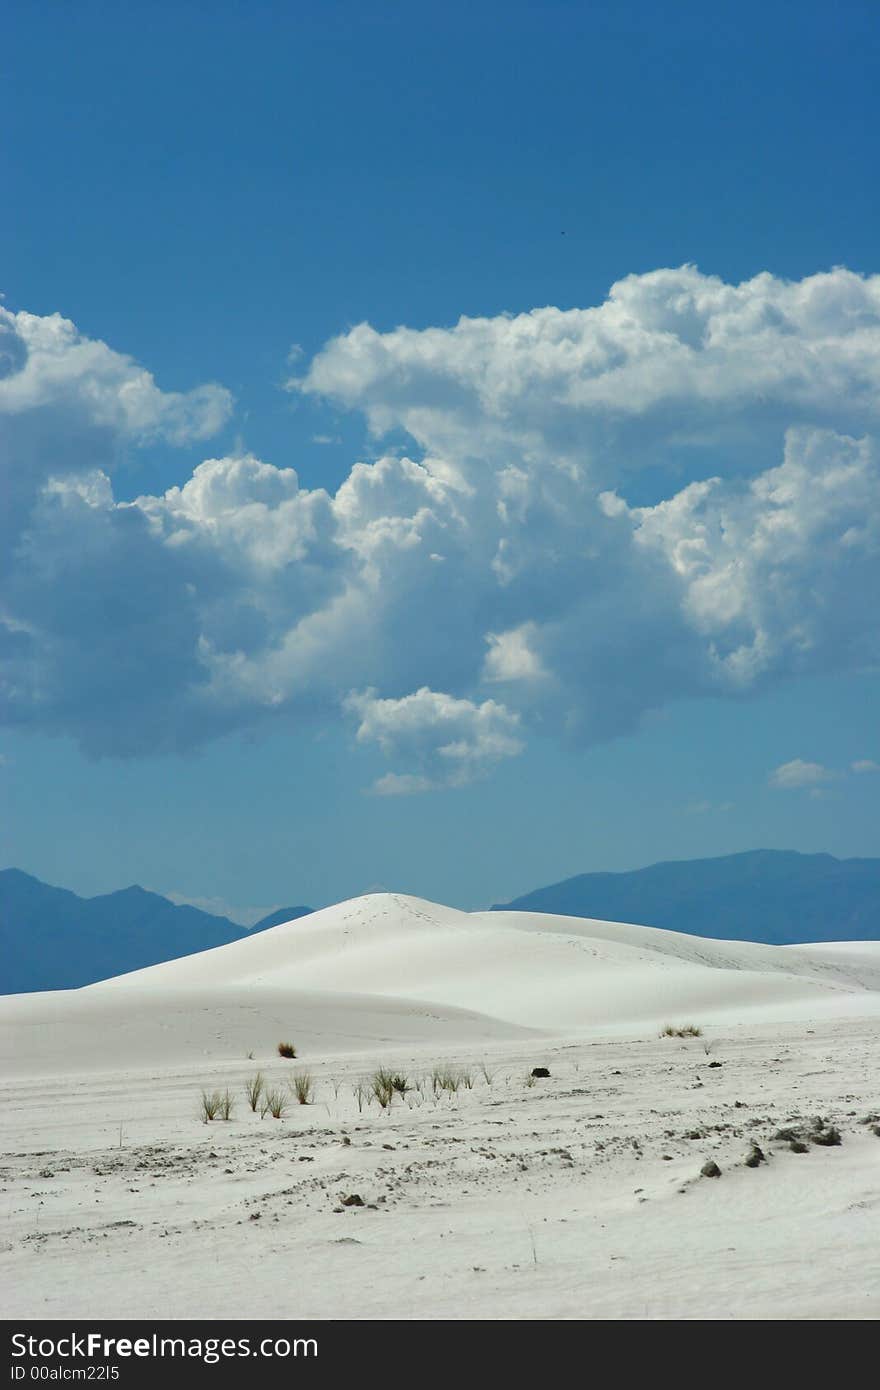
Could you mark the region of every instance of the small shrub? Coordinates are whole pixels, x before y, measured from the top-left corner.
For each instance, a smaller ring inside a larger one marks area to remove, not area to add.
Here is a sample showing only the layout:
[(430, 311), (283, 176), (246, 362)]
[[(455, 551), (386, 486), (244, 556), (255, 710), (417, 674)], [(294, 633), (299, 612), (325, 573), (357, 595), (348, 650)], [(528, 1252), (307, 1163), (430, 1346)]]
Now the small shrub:
[(448, 1065), (444, 1065), (439, 1067), (435, 1067), (432, 1074), (432, 1082), (435, 1095), (444, 1091), (450, 1094), (456, 1094), (465, 1080), (467, 1074)]
[(258, 1072), (256, 1075), (246, 1081), (244, 1087), (247, 1100), (250, 1107), (251, 1111), (256, 1112), (264, 1089), (265, 1081), (262, 1073)]
[(390, 1107), (395, 1091), (394, 1076), (387, 1068), (377, 1068), (370, 1080), (370, 1088), (374, 1097), (383, 1109)]
[(201, 1117), (205, 1123), (218, 1119), (227, 1120), (231, 1118), (234, 1105), (234, 1101), (228, 1089), (222, 1093), (216, 1090), (210, 1093), (204, 1090), (201, 1094), (201, 1105), (200, 1109)]
[(296, 1072), (290, 1084), (299, 1105), (306, 1105), (311, 1103), (314, 1091), (314, 1082), (310, 1072)]
[(680, 1038), (691, 1037), (698, 1037), (702, 1036), (702, 1029), (692, 1024), (675, 1026), (668, 1024), (663, 1027), (660, 1037), (676, 1037)]
[(215, 1120), (220, 1112), (223, 1104), (223, 1099), (218, 1091), (210, 1093), (204, 1090), (201, 1092), (201, 1117), (205, 1123)]
[(369, 1093), (367, 1087), (364, 1082), (359, 1082), (354, 1088), (354, 1095), (356, 1099), (359, 1113), (363, 1112), (364, 1103), (367, 1101)]
[(294, 1059), (297, 1055), (296, 1050), (293, 1044), (289, 1042), (280, 1042), (277, 1046), (278, 1055), (286, 1059)]
[(264, 1091), (261, 1107), (261, 1118), (268, 1114), (276, 1119), (280, 1119), (287, 1113), (287, 1096), (280, 1088), (271, 1088)]

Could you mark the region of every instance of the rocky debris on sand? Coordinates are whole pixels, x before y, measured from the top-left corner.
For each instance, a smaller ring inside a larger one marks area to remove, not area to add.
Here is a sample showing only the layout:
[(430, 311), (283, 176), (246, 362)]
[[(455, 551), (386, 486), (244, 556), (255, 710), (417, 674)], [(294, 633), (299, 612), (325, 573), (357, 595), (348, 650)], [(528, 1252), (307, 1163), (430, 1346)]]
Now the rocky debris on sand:
[(758, 1167), (761, 1163), (766, 1161), (766, 1157), (763, 1151), (757, 1143), (752, 1142), (744, 1160), (745, 1166), (752, 1168)]
[(804, 1123), (787, 1125), (776, 1130), (773, 1135), (774, 1140), (788, 1143), (791, 1150), (797, 1153), (805, 1153), (810, 1143), (826, 1147), (839, 1146), (842, 1141), (839, 1130), (821, 1116), (814, 1116)]
[(700, 1171), (703, 1177), (712, 1178), (716, 1178), (721, 1176), (721, 1169), (715, 1161), (710, 1159), (703, 1164)]
[(772, 1136), (774, 1140), (785, 1142), (793, 1142), (800, 1139), (805, 1132), (803, 1126), (785, 1126), (776, 1130)]
[(345, 1207), (363, 1207), (365, 1204), (363, 1199), (358, 1193), (351, 1193), (340, 1198), (341, 1205)]
[(534, 1067), (531, 1072), (531, 1076), (537, 1078), (550, 1078), (550, 1072), (548, 1068), (538, 1066), (540, 1067)]
[(822, 1129), (814, 1131), (809, 1136), (812, 1143), (817, 1145), (826, 1146), (839, 1146), (841, 1143), (841, 1135), (835, 1126), (831, 1125), (825, 1125)]

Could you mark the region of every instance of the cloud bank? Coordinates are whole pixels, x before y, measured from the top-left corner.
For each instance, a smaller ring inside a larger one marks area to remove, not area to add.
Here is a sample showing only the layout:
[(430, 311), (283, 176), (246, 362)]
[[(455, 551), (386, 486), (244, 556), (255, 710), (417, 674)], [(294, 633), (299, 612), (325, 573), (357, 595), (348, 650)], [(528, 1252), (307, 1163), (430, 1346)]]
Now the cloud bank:
[(140, 755), (195, 747), (229, 730), (279, 720), (345, 719), (358, 741), (382, 750), (390, 767), (375, 789), (389, 795), (462, 785), (518, 753), (534, 728), (586, 743), (628, 733), (653, 708), (694, 695), (739, 698), (807, 672), (864, 669), (880, 657), (876, 618), (863, 596), (880, 588), (880, 280), (839, 269), (792, 284), (765, 274), (735, 286), (686, 267), (623, 279), (599, 307), (460, 321), (453, 327), (380, 333), (365, 323), (329, 343), (290, 387), (364, 414), (373, 434), (406, 439), (406, 452), (355, 465), (336, 493), (300, 487), (296, 473), (245, 454), (206, 459), (180, 487), (120, 504), (113, 496), (112, 472), (123, 452), (160, 438), (173, 445), (212, 436), (231, 413), (229, 394), (215, 385), (169, 394), (128, 357), (81, 337), (65, 319), (0, 312), (0, 465), (11, 502), (4, 521), (0, 648), (3, 718), (15, 727), (71, 734), (92, 754)]

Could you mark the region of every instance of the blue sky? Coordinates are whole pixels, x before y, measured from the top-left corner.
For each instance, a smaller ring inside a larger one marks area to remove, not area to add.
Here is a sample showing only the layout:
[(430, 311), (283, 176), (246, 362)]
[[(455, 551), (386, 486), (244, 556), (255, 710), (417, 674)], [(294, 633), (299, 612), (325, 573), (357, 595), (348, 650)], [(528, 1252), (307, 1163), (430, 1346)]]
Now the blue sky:
[(878, 854), (877, 622), (879, 316), (876, 142), (878, 18), (874, 3), (728, 4), (174, 4), (11, 5), (0, 60), (2, 159), (0, 453), (9, 500), (3, 586), (3, 861), (87, 893), (131, 882), (242, 908), (332, 901), (380, 884), (475, 907), (573, 873), (769, 845), (856, 855)]

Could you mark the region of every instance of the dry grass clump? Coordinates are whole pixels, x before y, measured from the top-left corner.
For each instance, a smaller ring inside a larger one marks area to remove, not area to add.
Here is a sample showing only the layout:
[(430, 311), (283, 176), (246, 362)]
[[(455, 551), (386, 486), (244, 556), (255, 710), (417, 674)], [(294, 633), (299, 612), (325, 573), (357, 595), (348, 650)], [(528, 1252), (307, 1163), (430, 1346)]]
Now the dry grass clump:
[(278, 1055), (286, 1059), (294, 1059), (297, 1055), (296, 1050), (293, 1044), (289, 1042), (279, 1042), (277, 1046)]
[(386, 1067), (378, 1067), (369, 1080), (369, 1089), (372, 1095), (383, 1109), (390, 1107), (395, 1095), (405, 1096), (412, 1088), (409, 1079), (405, 1074), (393, 1071)]
[(663, 1027), (660, 1037), (676, 1037), (681, 1038), (702, 1036), (702, 1029), (692, 1024), (682, 1025), (674, 1025), (668, 1024)]
[(202, 1120), (206, 1123), (218, 1119), (231, 1120), (234, 1102), (228, 1089), (222, 1093), (216, 1090), (210, 1093), (204, 1090), (201, 1094), (201, 1105), (200, 1112)]
[(282, 1119), (287, 1112), (288, 1104), (286, 1093), (279, 1088), (266, 1088), (264, 1092), (260, 1109), (261, 1119), (269, 1114), (275, 1119)]
[(244, 1087), (247, 1100), (250, 1107), (251, 1111), (256, 1113), (265, 1085), (265, 1080), (261, 1072), (257, 1072), (253, 1077), (246, 1080)]
[(380, 1068), (371, 1076), (369, 1085), (372, 1095), (383, 1109), (390, 1107), (394, 1094), (394, 1090), (391, 1073), (384, 1068)]
[(456, 1094), (462, 1085), (473, 1086), (472, 1078), (469, 1072), (444, 1064), (433, 1069), (432, 1076), (432, 1085), (435, 1096), (440, 1092), (445, 1092), (449, 1094)]
[(311, 1103), (314, 1095), (314, 1081), (310, 1072), (300, 1071), (295, 1073), (290, 1083), (291, 1088), (299, 1105), (306, 1105)]

